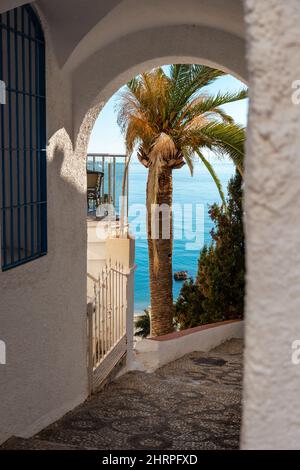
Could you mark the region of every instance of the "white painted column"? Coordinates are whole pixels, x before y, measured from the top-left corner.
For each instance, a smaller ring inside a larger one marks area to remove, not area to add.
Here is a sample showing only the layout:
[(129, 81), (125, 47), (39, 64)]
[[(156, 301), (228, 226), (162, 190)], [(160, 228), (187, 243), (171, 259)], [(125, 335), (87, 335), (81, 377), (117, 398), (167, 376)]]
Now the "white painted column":
[(244, 405), (242, 438), (242, 448), (249, 448), (300, 448), (300, 365), (294, 365), (291, 360), (293, 340), (300, 339), (300, 104), (292, 104), (292, 82), (300, 79), (300, 0), (245, 0), (248, 35), (248, 54), (250, 85), (250, 114), (246, 166), (246, 191), (247, 283), (246, 335)]

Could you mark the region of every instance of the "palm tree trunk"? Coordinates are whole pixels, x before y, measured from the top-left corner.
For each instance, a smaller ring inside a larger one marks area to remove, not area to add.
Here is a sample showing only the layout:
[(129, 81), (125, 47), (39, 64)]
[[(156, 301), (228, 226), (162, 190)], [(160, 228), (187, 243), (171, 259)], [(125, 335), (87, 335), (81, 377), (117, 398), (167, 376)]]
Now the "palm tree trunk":
[[(162, 214), (159, 218), (160, 222), (159, 232), (157, 231), (158, 239), (154, 240), (155, 232), (151, 226), (151, 211), (149, 208), (153, 199), (151, 196), (151, 189), (153, 193), (153, 179), (151, 173), (154, 170), (150, 167), (148, 171), (147, 194), (148, 223), (147, 227), (148, 235), (149, 266), (150, 274), (151, 312), (151, 333), (154, 337), (169, 333), (173, 330), (173, 303), (172, 280), (172, 240), (173, 236), (171, 208), (172, 208), (172, 170), (168, 168), (161, 170), (158, 182), (158, 193), (156, 196), (156, 202), (159, 206), (163, 204), (167, 205), (169, 209), (168, 214), (164, 214), (169, 218), (166, 225), (170, 227), (168, 238), (162, 231), (162, 224), (167, 222), (162, 220)], [(155, 259), (159, 260), (157, 266)]]

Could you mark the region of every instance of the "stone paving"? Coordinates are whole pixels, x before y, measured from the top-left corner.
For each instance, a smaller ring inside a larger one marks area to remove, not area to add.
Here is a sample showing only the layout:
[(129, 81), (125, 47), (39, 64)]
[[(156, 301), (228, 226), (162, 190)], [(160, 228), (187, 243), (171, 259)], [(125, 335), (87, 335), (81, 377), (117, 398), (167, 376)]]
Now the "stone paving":
[(238, 449), (241, 417), (242, 366), (243, 342), (236, 339), (230, 341), (207, 353), (194, 352), (165, 366), (153, 373), (131, 372), (110, 383), (106, 388), (28, 441), (20, 439), (8, 441), (5, 448), (16, 448), (51, 449), (55, 448), (125, 450), (145, 449), (149, 450)]

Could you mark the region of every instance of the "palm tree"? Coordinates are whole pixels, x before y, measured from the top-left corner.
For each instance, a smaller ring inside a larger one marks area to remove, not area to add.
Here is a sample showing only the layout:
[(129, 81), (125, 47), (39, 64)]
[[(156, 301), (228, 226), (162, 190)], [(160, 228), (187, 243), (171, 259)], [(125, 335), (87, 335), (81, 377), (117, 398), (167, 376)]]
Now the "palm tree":
[[(166, 204), (172, 208), (172, 171), (187, 164), (192, 174), (195, 155), (197, 155), (209, 171), (217, 186), (224, 204), (225, 200), (220, 182), (212, 166), (203, 153), (203, 149), (208, 149), (220, 157), (229, 156), (242, 174), (245, 132), (244, 128), (234, 123), (233, 119), (220, 106), (247, 97), (247, 91), (243, 89), (235, 93), (218, 93), (213, 96), (203, 89), (225, 73), (202, 65), (177, 65), (170, 66), (168, 73), (161, 68), (154, 69), (131, 80), (120, 94), (118, 105), (118, 122), (124, 134), (127, 153), (129, 158), (136, 148), (139, 161), (148, 169), (147, 194), (147, 222), (150, 277), (151, 311), (151, 335), (163, 335), (173, 330), (172, 259), (172, 215), (170, 210), (168, 216), (160, 214), (157, 234), (157, 225), (151, 223), (151, 211), (154, 205)], [(162, 223), (166, 222), (165, 217), (169, 217), (170, 229), (170, 237), (162, 236)]]

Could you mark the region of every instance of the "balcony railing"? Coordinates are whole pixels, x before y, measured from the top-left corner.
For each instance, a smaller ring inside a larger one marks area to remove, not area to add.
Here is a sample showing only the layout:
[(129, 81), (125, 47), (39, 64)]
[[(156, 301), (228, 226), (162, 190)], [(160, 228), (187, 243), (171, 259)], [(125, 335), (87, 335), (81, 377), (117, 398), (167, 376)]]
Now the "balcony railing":
[[(92, 171), (101, 171), (103, 174), (100, 190), (100, 204), (112, 204), (117, 214), (119, 215), (121, 211), (120, 203), (120, 199), (122, 195), (122, 189), (125, 169), (127, 162), (127, 157), (123, 154), (114, 154), (95, 153), (87, 155), (87, 170)], [(125, 188), (124, 195), (127, 200), (127, 206), (128, 204), (128, 170), (125, 180)], [(97, 207), (89, 205), (88, 211), (95, 211)]]

